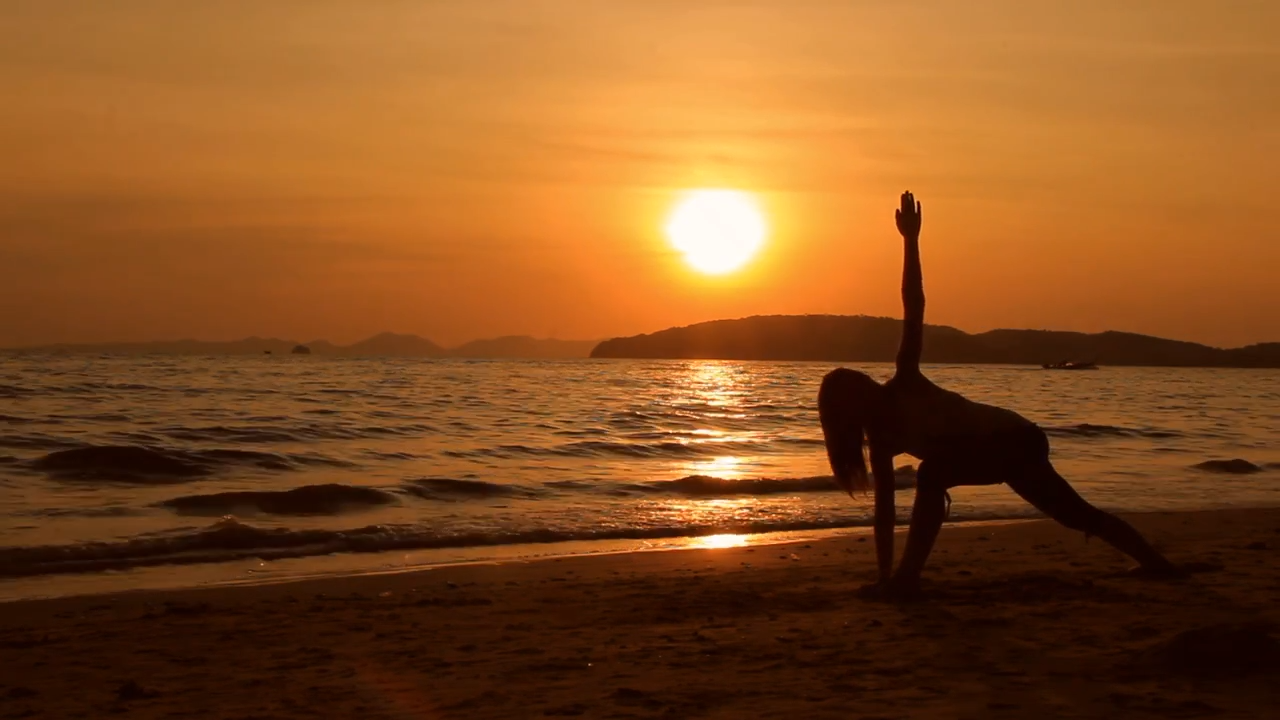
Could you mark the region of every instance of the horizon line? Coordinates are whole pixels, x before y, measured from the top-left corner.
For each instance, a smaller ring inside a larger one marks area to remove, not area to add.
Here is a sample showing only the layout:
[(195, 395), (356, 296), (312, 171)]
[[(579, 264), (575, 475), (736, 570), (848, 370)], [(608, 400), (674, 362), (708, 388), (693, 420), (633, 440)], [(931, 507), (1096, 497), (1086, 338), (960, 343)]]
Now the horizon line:
[[(529, 340), (537, 342), (584, 343), (598, 344), (614, 340), (637, 337), (713, 323), (742, 321), (760, 318), (837, 317), (888, 320), (901, 322), (901, 318), (866, 314), (808, 313), (804, 314), (759, 314), (733, 318), (721, 318), (682, 325), (673, 325), (658, 330), (593, 339), (570, 339), (518, 334), (511, 334), (474, 338), (455, 345), (443, 345), (423, 335), (385, 330), (349, 343), (335, 343), (323, 338), (302, 341), (286, 338), (251, 335), (231, 340), (204, 340), (193, 337), (175, 339), (121, 340), (82, 342), (69, 341), (0, 347), (0, 351), (27, 351), (57, 348), (68, 348), (122, 345), (153, 345), (178, 343), (229, 344), (257, 341), (309, 346), (323, 344), (338, 348), (349, 348), (383, 336), (413, 338), (427, 342), (445, 351), (457, 350), (475, 343), (503, 340)], [(926, 326), (953, 329), (972, 336), (1001, 331), (1068, 333), (1082, 335), (1125, 334), (1188, 343), (1221, 350), (1228, 350), (1280, 343), (1280, 340), (1258, 341), (1230, 348), (1195, 341), (1164, 337), (1141, 332), (1112, 329), (1091, 332), (1078, 330), (1058, 330), (1047, 328), (1010, 328), (1000, 327), (974, 332), (950, 325), (926, 323)]]

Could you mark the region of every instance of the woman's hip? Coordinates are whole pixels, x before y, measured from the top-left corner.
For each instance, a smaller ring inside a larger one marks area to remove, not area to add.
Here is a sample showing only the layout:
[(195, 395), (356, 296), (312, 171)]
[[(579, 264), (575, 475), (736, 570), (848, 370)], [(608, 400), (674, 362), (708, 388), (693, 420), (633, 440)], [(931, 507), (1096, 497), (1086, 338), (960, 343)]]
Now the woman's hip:
[(918, 487), (931, 487), (944, 490), (961, 485), (994, 485), (1014, 480), (1049, 461), (1049, 446), (1047, 436), (1038, 426), (1029, 425), (1023, 428), (982, 435), (957, 435), (938, 439), (932, 443), (927, 457), (922, 458), (917, 474)]

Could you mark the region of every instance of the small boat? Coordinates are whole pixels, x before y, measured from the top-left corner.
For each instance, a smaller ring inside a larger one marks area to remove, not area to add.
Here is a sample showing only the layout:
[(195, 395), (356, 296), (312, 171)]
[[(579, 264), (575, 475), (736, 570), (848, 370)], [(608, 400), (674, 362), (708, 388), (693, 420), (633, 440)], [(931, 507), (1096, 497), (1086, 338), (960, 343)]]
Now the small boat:
[(1043, 364), (1042, 368), (1046, 370), (1095, 370), (1099, 368), (1096, 362), (1086, 362), (1062, 361), (1057, 363)]

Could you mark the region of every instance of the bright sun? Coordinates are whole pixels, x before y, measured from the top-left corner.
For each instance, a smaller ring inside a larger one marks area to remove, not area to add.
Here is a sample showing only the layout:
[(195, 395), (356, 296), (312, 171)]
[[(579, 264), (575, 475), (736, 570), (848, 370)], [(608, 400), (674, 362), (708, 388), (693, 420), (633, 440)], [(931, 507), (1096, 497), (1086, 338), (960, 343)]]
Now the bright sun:
[(683, 253), (690, 266), (707, 274), (724, 274), (742, 267), (755, 255), (763, 244), (767, 234), (766, 222), (753, 198), (749, 194), (739, 191), (718, 189), (704, 189), (687, 192), (681, 199), (670, 216), (666, 228), (667, 235), (675, 248)]

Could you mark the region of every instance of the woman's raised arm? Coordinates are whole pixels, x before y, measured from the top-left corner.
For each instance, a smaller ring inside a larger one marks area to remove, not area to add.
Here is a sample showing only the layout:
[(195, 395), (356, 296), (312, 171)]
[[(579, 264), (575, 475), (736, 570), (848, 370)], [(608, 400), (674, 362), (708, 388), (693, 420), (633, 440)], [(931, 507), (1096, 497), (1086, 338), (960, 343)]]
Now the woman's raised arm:
[(897, 226), (904, 239), (904, 257), (902, 287), (904, 314), (903, 334), (896, 361), (898, 374), (919, 372), (919, 365), (922, 349), (922, 340), (925, 300), (918, 244), (922, 218), (921, 207), (910, 192), (904, 192), (901, 198), (901, 206), (895, 213)]

